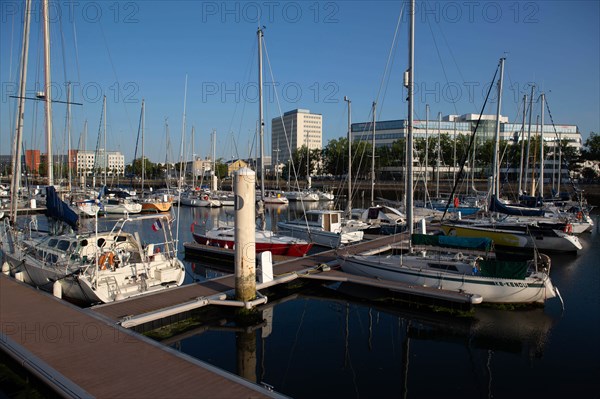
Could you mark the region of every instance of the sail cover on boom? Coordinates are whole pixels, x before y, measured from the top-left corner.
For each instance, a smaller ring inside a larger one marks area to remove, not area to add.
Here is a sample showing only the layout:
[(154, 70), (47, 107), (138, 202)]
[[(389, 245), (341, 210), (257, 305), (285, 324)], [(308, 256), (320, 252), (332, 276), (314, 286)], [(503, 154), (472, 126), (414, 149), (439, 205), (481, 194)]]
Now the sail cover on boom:
[(74, 230), (78, 230), (78, 225), (77, 223), (79, 218), (77, 214), (63, 201), (59, 197), (54, 186), (48, 186), (46, 189), (46, 216), (55, 218), (64, 222), (71, 226)]

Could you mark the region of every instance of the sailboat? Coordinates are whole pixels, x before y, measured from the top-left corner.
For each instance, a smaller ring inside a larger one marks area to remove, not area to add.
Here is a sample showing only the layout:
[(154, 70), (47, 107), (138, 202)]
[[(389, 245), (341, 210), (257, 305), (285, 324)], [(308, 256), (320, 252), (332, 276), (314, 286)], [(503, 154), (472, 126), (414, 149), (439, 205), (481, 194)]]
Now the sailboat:
[[(306, 255), (313, 245), (313, 243), (301, 238), (279, 234), (269, 230), (267, 230), (262, 225), (261, 228), (256, 230), (255, 238), (256, 246), (256, 253), (270, 251), (274, 254), (293, 256), (302, 256)], [(257, 32), (258, 40), (258, 76), (259, 98), (259, 115), (260, 157), (261, 201), (265, 204), (264, 173), (264, 126), (263, 107), (262, 88), (263, 84), (262, 79), (262, 43), (263, 31), (260, 27)], [(233, 248), (235, 236), (234, 227), (216, 227), (204, 233), (196, 233), (192, 228), (192, 234), (196, 242), (205, 245), (215, 245), (221, 247)], [(261, 215), (261, 221), (264, 221), (264, 215)]]
[[(145, 146), (145, 101), (142, 99), (140, 119), (141, 143), (141, 197), (138, 201), (141, 206), (141, 212), (151, 212), (156, 213), (163, 212), (167, 212), (171, 209), (173, 201), (173, 197), (166, 194), (161, 195), (152, 193), (148, 195), (144, 192), (145, 176), (145, 162), (146, 160), (144, 152)], [(134, 154), (134, 163), (136, 158), (137, 154)], [(137, 143), (136, 145), (136, 153), (137, 153)], [(150, 188), (151, 192), (152, 188)]]
[[(46, 190), (46, 215), (48, 222), (48, 232), (42, 232), (30, 225), (26, 228), (20, 228), (17, 218), (16, 201), (12, 203), (11, 223), (5, 222), (0, 226), (0, 247), (4, 261), (1, 271), (36, 287), (53, 292), (57, 295), (79, 300), (87, 303), (110, 302), (164, 290), (182, 284), (185, 277), (184, 265), (177, 258), (169, 220), (156, 218), (155, 224), (164, 234), (164, 250), (160, 251), (152, 244), (143, 246), (138, 235), (125, 232), (122, 227), (131, 219), (123, 218), (109, 231), (97, 232), (97, 218), (95, 232), (79, 232), (78, 214), (59, 198), (53, 183), (51, 146), (52, 126), (50, 73), (48, 0), (42, 3), (44, 15), (45, 74), (46, 78), (45, 87), (47, 139), (48, 147), (48, 186)], [(21, 95), (19, 99), (17, 132), (13, 149), (13, 162), (15, 166), (11, 187), (14, 197), (19, 192), (20, 179), (20, 151), (22, 136), (22, 119), (25, 97)], [(30, 1), (26, 1), (23, 52), (21, 67), (20, 92), (25, 93), (30, 12)]]
[(123, 227), (133, 219), (121, 218), (110, 230), (101, 232), (78, 232), (78, 216), (63, 202), (59, 199), (53, 186), (49, 186), (47, 194), (47, 215), (51, 224), (59, 234), (45, 234), (34, 231), (11, 234), (6, 230), (0, 232), (0, 239), (5, 260), (10, 274), (36, 287), (56, 293), (59, 286), (60, 295), (88, 304), (106, 303), (161, 291), (183, 284), (185, 276), (185, 266), (177, 258), (171, 230), (171, 221), (167, 215), (159, 216), (143, 216), (135, 220), (152, 219), (157, 230), (163, 233), (162, 248), (154, 244), (142, 245), (138, 235), (126, 232)]
[[(351, 158), (350, 154), (351, 150), (351, 112), (350, 101), (346, 96), (344, 100), (348, 102), (348, 147), (349, 151), (348, 164), (348, 195), (347, 214), (350, 219), (344, 219), (344, 212), (340, 210), (311, 210), (305, 211), (303, 216), (296, 219), (278, 223), (277, 226), (288, 234), (313, 242), (318, 245), (333, 248), (337, 248), (344, 245), (360, 242), (364, 237), (364, 229), (369, 226), (368, 224), (356, 219), (351, 219)], [(318, 200), (316, 193), (312, 193), (316, 198)]]
[[(446, 290), (461, 292), (481, 297), (482, 302), (499, 303), (535, 303), (542, 304), (548, 299), (559, 295), (558, 290), (553, 286), (549, 276), (550, 267), (549, 258), (545, 257), (546, 261), (543, 265), (536, 257), (533, 261), (523, 264), (501, 263), (497, 261), (478, 258), (466, 259), (461, 255), (456, 254), (453, 258), (439, 254), (432, 254), (425, 251), (418, 254), (400, 255), (365, 255), (339, 254), (338, 256), (342, 269), (346, 272), (380, 279), (384, 279), (422, 286), (435, 287)], [(411, 0), (410, 16), (409, 67), (407, 73), (406, 85), (408, 89), (408, 110), (409, 118), (406, 161), (407, 165), (407, 224), (411, 237), (413, 232), (412, 149), (414, 70), (414, 13), (415, 1)]]
[(373, 234), (378, 234), (387, 235), (400, 233), (406, 229), (406, 222), (405, 215), (401, 213), (398, 209), (388, 206), (375, 204), (375, 158), (376, 110), (376, 102), (373, 102), (372, 111), (372, 139), (371, 146), (372, 150), (371, 159), (371, 206), (366, 209), (352, 209), (350, 217), (351, 221), (361, 221), (364, 225), (360, 227), (364, 233)]
[[(498, 82), (498, 100), (496, 114), (496, 124), (495, 145), (493, 159), (492, 192), (490, 198), (490, 211), (506, 215), (521, 216), (517, 219), (507, 217), (482, 220), (464, 220), (446, 221), (442, 223), (441, 227), (445, 234), (463, 237), (487, 237), (494, 240), (496, 247), (502, 247), (559, 252), (575, 252), (583, 248), (577, 237), (573, 236), (572, 225), (568, 223), (545, 223), (539, 220), (528, 218), (545, 216), (545, 210), (526, 208), (505, 204), (499, 201), (498, 196), (500, 192), (499, 146), (500, 114), (504, 63), (505, 59), (501, 57), (499, 65), (500, 75)], [(543, 168), (541, 168), (540, 191), (540, 198), (543, 191)], [(544, 98), (543, 93), (540, 98), (543, 104)], [(543, 105), (542, 104), (542, 124), (543, 126)], [(541, 163), (543, 166), (543, 155)]]

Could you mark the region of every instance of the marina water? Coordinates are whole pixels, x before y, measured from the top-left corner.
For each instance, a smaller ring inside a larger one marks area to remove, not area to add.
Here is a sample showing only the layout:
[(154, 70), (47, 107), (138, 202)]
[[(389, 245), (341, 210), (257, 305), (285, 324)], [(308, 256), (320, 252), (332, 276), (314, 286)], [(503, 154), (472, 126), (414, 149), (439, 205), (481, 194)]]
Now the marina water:
[[(452, 397), (471, 398), (492, 397), (533, 398), (591, 397), (598, 394), (600, 387), (600, 266), (600, 217), (594, 214), (594, 231), (580, 236), (585, 249), (578, 254), (550, 254), (552, 261), (551, 278), (560, 291), (565, 303), (564, 311), (558, 299), (547, 301), (545, 308), (507, 309), (477, 307), (473, 314), (461, 316), (382, 301), (361, 300), (358, 295), (382, 297), (381, 291), (374, 292), (337, 285), (324, 287), (313, 285), (280, 291), (271, 297), (257, 324), (241, 327), (221, 309), (203, 311), (177, 323), (145, 332), (148, 336), (181, 352), (295, 398), (424, 397)], [(190, 227), (200, 230), (233, 221), (233, 209), (184, 208), (173, 210), (179, 218), (180, 258), (184, 254), (182, 242), (192, 241)], [(0, 359), (0, 392), (10, 397), (33, 393), (46, 396), (53, 394), (32, 380), (3, 355)], [(213, 264), (186, 260), (187, 275), (185, 284), (212, 278), (227, 272)], [(284, 207), (267, 207), (267, 227), (302, 213), (294, 203)], [(156, 239), (150, 221), (134, 222), (128, 227), (140, 232), (142, 239), (150, 242)], [(100, 225), (111, 221), (106, 218), (100, 218)]]

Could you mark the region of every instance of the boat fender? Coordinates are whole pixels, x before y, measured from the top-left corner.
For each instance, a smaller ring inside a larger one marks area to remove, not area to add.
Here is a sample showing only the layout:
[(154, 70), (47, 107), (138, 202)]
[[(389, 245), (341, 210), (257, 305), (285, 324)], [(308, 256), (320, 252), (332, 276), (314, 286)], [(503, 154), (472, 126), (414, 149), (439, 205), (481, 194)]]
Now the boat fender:
[(564, 232), (568, 234), (572, 234), (572, 224), (568, 223), (567, 223), (564, 228)]
[(206, 201), (207, 201), (209, 197), (207, 196), (209, 195), (205, 195), (201, 198)]
[(583, 216), (581, 211), (580, 210), (577, 214), (577, 219), (580, 220), (581, 220)]

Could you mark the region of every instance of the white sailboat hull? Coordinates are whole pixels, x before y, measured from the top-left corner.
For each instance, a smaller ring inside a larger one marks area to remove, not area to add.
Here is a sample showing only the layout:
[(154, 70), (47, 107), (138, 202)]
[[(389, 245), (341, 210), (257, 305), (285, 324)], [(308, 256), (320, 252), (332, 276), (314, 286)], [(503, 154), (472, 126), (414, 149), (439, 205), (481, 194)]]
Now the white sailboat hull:
[(361, 241), (364, 235), (363, 231), (346, 231), (339, 233), (326, 231), (318, 227), (304, 225), (287, 223), (279, 223), (278, 227), (292, 237), (299, 238), (321, 246), (332, 248), (337, 248), (341, 245), (345, 245), (355, 243)]
[(133, 214), (140, 213), (142, 209), (142, 205), (137, 203), (122, 203), (120, 204), (103, 204), (103, 207), (100, 208), (100, 213), (109, 214)]
[(168, 289), (182, 284), (185, 277), (185, 268), (181, 261), (176, 258), (168, 219), (163, 217), (162, 228), (165, 240), (160, 247), (150, 244), (144, 247), (134, 235), (123, 231), (122, 226), (128, 221), (119, 221), (119, 229), (98, 233), (50, 235), (45, 234), (30, 236), (22, 232), (14, 231), (11, 226), (5, 225), (0, 230), (0, 248), (3, 255), (3, 261), (9, 264), (9, 274), (29, 284), (47, 291), (54, 291), (56, 282), (60, 284), (62, 296), (90, 304), (111, 302)]
[(221, 201), (214, 199), (209, 198), (207, 199), (203, 199), (195, 197), (188, 197), (182, 196), (180, 200), (181, 204), (182, 205), (194, 207), (221, 207), (222, 205)]
[[(111, 270), (99, 271), (97, 287), (81, 267), (63, 268), (47, 266), (35, 259), (25, 256), (15, 256), (5, 252), (5, 260), (9, 263), (13, 276), (20, 271), (24, 282), (52, 293), (54, 281), (60, 281), (62, 296), (87, 303), (106, 303), (160, 291), (181, 285), (185, 277), (184, 265), (178, 259), (172, 265), (165, 261), (164, 265), (148, 268), (149, 277), (142, 277), (145, 273), (143, 264), (137, 264)], [(25, 262), (20, 261), (25, 258)]]
[[(405, 256), (401, 258), (397, 256), (388, 257), (374, 256), (360, 256), (348, 255), (341, 258), (341, 266), (343, 271), (353, 274), (388, 280), (401, 282), (414, 285), (432, 287), (451, 291), (462, 292), (482, 296), (483, 302), (494, 303), (543, 303), (547, 300), (556, 296), (556, 291), (547, 273), (534, 273), (522, 280), (479, 276), (475, 274), (454, 274), (426, 268), (426, 260), (418, 261), (417, 257)], [(444, 261), (432, 260), (438, 264), (444, 264)]]

